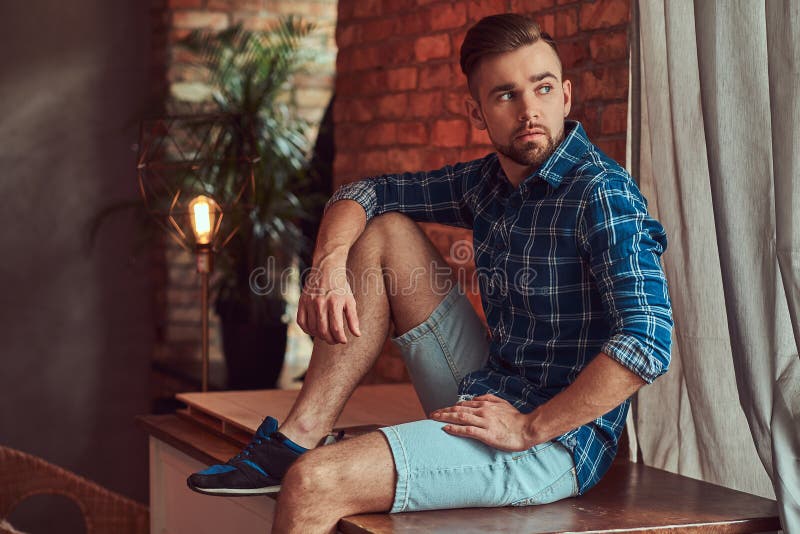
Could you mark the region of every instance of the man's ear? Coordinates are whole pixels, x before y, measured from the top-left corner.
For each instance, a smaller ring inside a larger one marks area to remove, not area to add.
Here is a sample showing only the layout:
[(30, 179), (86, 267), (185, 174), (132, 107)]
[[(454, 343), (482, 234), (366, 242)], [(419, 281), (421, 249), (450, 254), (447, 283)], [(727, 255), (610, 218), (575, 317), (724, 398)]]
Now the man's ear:
[(485, 130), (487, 127), (479, 104), (471, 95), (465, 98), (465, 108), (470, 121), (474, 127), (480, 130)]
[(564, 80), (562, 84), (563, 91), (564, 97), (564, 115), (565, 119), (568, 116), (571, 109), (572, 98), (571, 89), (571, 82), (568, 80)]

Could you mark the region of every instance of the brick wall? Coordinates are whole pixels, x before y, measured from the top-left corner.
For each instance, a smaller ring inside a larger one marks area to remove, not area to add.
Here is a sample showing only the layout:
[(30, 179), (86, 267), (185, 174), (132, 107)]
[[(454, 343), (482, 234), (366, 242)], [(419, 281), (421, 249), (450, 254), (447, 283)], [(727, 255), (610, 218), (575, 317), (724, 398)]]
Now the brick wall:
[[(340, 0), (336, 36), (338, 46), (335, 118), (336, 155), (335, 182), (339, 184), (378, 173), (438, 168), (448, 163), (481, 157), (493, 149), (484, 133), (471, 128), (462, 105), (467, 85), (458, 65), (458, 52), (468, 27), (485, 15), (511, 11), (532, 15), (558, 43), (567, 79), (572, 80), (574, 102), (571, 117), (582, 122), (591, 139), (613, 158), (624, 163), (628, 88), (628, 44), (629, 0), (576, 1), (572, 0)], [(403, 364), (389, 345), (367, 382), (407, 380)], [(468, 232), (427, 224), (425, 229), (445, 256), (456, 241), (471, 238)], [(473, 287), (472, 302), (479, 308), (479, 301)]]
[[(177, 42), (193, 30), (202, 29), (222, 30), (238, 23), (249, 29), (266, 29), (274, 25), (282, 15), (298, 15), (308, 22), (313, 22), (316, 28), (303, 44), (314, 52), (315, 62), (308, 72), (295, 75), (283, 98), (296, 104), (299, 115), (310, 122), (310, 141), (316, 139), (316, 130), (333, 91), (336, 52), (335, 33), (337, 10), (336, 0), (151, 0), (152, 45), (151, 56), (153, 97), (156, 102), (150, 109), (155, 114), (182, 112), (185, 108), (180, 99), (200, 87), (203, 81), (202, 74), (191, 66), (192, 56)], [(199, 283), (193, 256), (167, 240), (156, 263), (158, 293), (159, 339), (161, 343), (155, 358), (194, 358), (199, 351), (200, 313)], [(211, 313), (211, 359), (221, 359), (220, 340), (216, 315)]]

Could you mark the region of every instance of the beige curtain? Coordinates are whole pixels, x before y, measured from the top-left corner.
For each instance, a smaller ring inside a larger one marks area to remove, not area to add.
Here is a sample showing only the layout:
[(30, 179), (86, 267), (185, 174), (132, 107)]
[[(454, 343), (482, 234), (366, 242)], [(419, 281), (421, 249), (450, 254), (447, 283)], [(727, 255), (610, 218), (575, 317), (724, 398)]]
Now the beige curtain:
[(643, 0), (638, 3), (640, 44), (640, 178), (651, 208), (665, 226), (670, 241), (664, 264), (670, 286), (675, 321), (673, 363), (669, 373), (638, 394), (635, 419), (639, 446), (645, 463), (733, 488), (778, 499), (785, 531), (800, 533), (800, 209), (800, 3), (795, 0)]

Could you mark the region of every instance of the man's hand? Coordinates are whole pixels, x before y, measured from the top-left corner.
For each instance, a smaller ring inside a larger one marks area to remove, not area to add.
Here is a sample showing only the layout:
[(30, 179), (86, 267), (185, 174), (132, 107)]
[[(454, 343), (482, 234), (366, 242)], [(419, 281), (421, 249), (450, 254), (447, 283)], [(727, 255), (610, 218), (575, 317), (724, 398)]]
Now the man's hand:
[(519, 411), (505, 400), (491, 394), (485, 394), (468, 401), (462, 401), (454, 406), (434, 411), (430, 416), (433, 420), (450, 423), (443, 429), (450, 434), (476, 439), (494, 448), (507, 451), (524, 451), (537, 444), (536, 439), (530, 433), (530, 425), (528, 417)]
[(298, 304), (297, 321), (302, 330), (312, 336), (321, 338), (331, 345), (339, 343), (346, 344), (347, 340), (345, 328), (345, 323), (350, 332), (357, 336), (361, 336), (355, 300), (345, 274), (344, 268), (327, 270), (315, 269), (308, 277)]

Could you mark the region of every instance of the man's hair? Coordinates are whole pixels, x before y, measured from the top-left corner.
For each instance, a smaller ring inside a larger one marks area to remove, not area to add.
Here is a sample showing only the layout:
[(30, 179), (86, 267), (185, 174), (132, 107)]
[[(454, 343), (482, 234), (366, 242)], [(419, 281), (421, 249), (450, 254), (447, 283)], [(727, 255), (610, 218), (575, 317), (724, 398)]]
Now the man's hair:
[(460, 66), (467, 79), (472, 94), (477, 98), (476, 91), (472, 83), (472, 76), (482, 59), (488, 56), (510, 52), (522, 47), (533, 44), (541, 40), (547, 43), (555, 52), (560, 65), (561, 61), (554, 41), (550, 35), (542, 31), (538, 24), (530, 18), (518, 14), (508, 13), (488, 16), (482, 19), (468, 30), (460, 50)]

